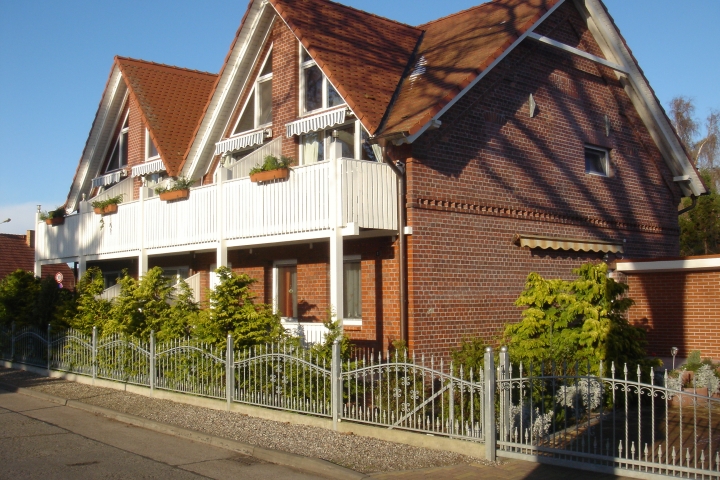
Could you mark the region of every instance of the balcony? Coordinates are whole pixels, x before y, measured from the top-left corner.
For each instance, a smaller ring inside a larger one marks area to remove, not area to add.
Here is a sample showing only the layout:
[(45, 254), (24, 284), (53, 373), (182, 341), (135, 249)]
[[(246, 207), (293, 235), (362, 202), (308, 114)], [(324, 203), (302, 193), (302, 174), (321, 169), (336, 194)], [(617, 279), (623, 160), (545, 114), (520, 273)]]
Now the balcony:
[(361, 229), (393, 231), (397, 229), (397, 191), (394, 173), (386, 164), (344, 158), (313, 165), (293, 168), (287, 181), (259, 185), (251, 182), (248, 177), (222, 181), (222, 172), (216, 183), (191, 189), (189, 200), (169, 203), (155, 197), (121, 203), (117, 213), (103, 217), (94, 214), (88, 202), (80, 202), (79, 213), (67, 217), (64, 225), (53, 227), (41, 223), (37, 225), (36, 246), (38, 262), (91, 260), (134, 256), (144, 249), (149, 255), (193, 250), (197, 251), (214, 249), (224, 242), (228, 247), (327, 238), (332, 228), (352, 226), (356, 233)]

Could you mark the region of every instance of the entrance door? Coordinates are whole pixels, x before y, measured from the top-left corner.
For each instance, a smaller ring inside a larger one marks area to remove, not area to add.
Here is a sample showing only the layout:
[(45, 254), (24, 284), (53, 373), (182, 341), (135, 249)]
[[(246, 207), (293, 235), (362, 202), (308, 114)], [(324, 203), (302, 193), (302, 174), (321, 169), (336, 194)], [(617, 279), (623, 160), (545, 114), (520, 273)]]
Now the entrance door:
[(286, 266), (278, 266), (277, 269), (278, 289), (277, 287), (278, 312), (281, 317), (290, 318), (297, 318), (297, 267), (294, 265), (288, 265)]

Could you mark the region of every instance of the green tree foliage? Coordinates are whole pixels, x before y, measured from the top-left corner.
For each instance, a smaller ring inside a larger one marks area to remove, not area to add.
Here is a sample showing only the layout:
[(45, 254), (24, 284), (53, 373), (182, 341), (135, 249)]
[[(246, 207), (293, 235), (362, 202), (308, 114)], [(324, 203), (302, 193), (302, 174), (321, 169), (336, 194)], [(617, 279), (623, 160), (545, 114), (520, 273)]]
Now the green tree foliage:
[(628, 286), (607, 277), (607, 265), (588, 263), (573, 271), (579, 277), (572, 281), (555, 279), (547, 280), (535, 272), (529, 275), (524, 289), (515, 305), (528, 307), (522, 312), (522, 319), (519, 323), (508, 325), (505, 330), (505, 337), (513, 363), (522, 362), (526, 367), (531, 364), (538, 365), (544, 362), (553, 361), (557, 364), (578, 362), (583, 372), (590, 364), (590, 370), (595, 374), (601, 361), (608, 367), (611, 360), (617, 365), (627, 364), (630, 369), (638, 365), (647, 366), (653, 362), (646, 360), (644, 331), (629, 324), (624, 315), (634, 301), (624, 296)]
[(478, 372), (482, 371), (484, 366), (484, 360), (485, 348), (488, 346), (482, 338), (478, 337), (470, 337), (464, 339), (459, 348), (451, 350), (451, 357), (453, 361), (453, 374), (459, 375), (459, 368), (462, 364), (465, 376), (469, 376), (472, 370), (473, 376), (477, 376)]
[(76, 287), (77, 297), (76, 305), (74, 309), (74, 314), (71, 318), (65, 317), (66, 322), (70, 327), (86, 332), (91, 332), (93, 327), (98, 327), (101, 331), (110, 318), (111, 303), (98, 297), (104, 290), (104, 281), (101, 270), (96, 267), (91, 267), (85, 273), (78, 282)]
[[(720, 195), (715, 186), (708, 169), (701, 171), (701, 175), (710, 192), (710, 195), (704, 195), (698, 198), (696, 207), (680, 216), (679, 223), (681, 231), (680, 242), (681, 254), (686, 256), (695, 255), (706, 255), (720, 253)], [(691, 201), (685, 198), (684, 205), (688, 205)]]
[(209, 307), (200, 312), (197, 318), (197, 322), (193, 327), (193, 334), (202, 341), (217, 344), (224, 343), (228, 334), (232, 333), (236, 345), (241, 346), (257, 345), (278, 340), (284, 336), (284, 329), (281, 324), (279, 316), (272, 311), (272, 306), (260, 303), (254, 304), (250, 286), (256, 281), (246, 274), (236, 274), (226, 267), (221, 267), (216, 270), (219, 283), (210, 294)]
[(37, 296), (40, 290), (40, 281), (32, 273), (19, 269), (4, 278), (0, 283), (0, 325), (9, 326), (13, 322), (18, 326), (38, 326), (39, 324), (34, 315), (36, 307)]

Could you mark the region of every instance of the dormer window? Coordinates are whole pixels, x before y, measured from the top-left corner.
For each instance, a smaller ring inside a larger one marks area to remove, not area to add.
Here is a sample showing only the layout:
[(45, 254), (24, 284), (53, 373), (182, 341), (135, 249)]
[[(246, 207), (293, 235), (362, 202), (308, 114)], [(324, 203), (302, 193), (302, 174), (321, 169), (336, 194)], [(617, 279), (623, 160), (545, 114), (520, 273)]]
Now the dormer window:
[(239, 119), (233, 131), (233, 135), (235, 135), (254, 130), (272, 124), (272, 49), (265, 59), (260, 73), (246, 102)]
[(106, 169), (107, 172), (118, 170), (126, 166), (128, 161), (128, 151), (129, 113), (125, 115), (119, 135), (113, 147), (112, 153)]
[(145, 137), (146, 153), (146, 161), (154, 160), (159, 158), (159, 153), (154, 143), (149, 134), (149, 132), (146, 128), (145, 134), (146, 133)]
[(301, 113), (306, 114), (318, 110), (343, 105), (345, 102), (334, 87), (330, 83), (314, 60), (310, 56), (305, 49), (301, 45), (301, 65), (300, 84)]

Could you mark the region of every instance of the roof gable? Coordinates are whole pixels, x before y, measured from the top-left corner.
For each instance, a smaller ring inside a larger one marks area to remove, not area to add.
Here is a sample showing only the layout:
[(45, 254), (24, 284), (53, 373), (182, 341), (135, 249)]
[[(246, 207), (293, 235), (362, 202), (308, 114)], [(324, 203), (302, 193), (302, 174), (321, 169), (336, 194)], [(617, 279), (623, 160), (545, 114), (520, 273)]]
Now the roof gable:
[(307, 0), (300, 2), (288, 0), (269, 0), (275, 9), (303, 45), (366, 128), (371, 134), (377, 132), (422, 34), (422, 30), (326, 0)]
[(217, 78), (216, 74), (203, 72), (122, 57), (116, 57), (116, 61), (132, 97), (137, 101), (146, 127), (161, 157), (169, 175), (177, 176), (182, 167), (188, 146)]

